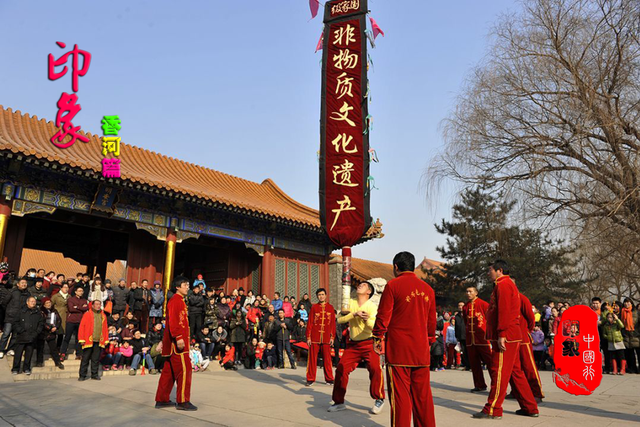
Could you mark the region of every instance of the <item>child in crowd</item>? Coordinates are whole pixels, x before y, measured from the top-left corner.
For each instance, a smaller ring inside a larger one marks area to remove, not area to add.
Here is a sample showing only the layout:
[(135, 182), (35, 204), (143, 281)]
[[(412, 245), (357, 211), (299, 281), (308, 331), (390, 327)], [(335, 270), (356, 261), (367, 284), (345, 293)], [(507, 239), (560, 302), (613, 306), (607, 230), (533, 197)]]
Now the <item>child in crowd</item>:
[(111, 339), (111, 333), (109, 342), (103, 350), (100, 358), (100, 362), (103, 366), (103, 371), (108, 371), (111, 369), (116, 370), (119, 362), (123, 355), (119, 352), (118, 341), (115, 339)]
[(190, 350), (190, 357), (194, 373), (195, 372), (202, 371), (206, 370), (209, 364), (209, 360), (203, 357), (201, 351), (200, 346), (197, 342)]
[(554, 346), (552, 341), (551, 338), (545, 338), (544, 342), (545, 348), (543, 366), (546, 371), (546, 362), (549, 361), (550, 366), (551, 370), (555, 370), (555, 366), (554, 362), (553, 357)]
[(436, 341), (432, 344), (431, 349), (431, 370), (436, 371), (440, 371), (444, 370), (443, 363), (443, 357), (445, 345), (444, 344), (444, 340), (439, 330), (436, 330)]
[(308, 320), (308, 313), (304, 304), (302, 303), (301, 302), (298, 308), (298, 314), (299, 318), (305, 322), (305, 324)]
[(255, 351), (255, 364), (254, 368), (256, 369), (261, 366), (263, 370), (264, 369), (263, 360), (263, 356), (266, 348), (266, 344), (262, 341), (260, 341)]
[(118, 350), (121, 356), (120, 361), (118, 365), (118, 370), (122, 370), (125, 365), (128, 370), (132, 362), (133, 356), (133, 349), (130, 345), (130, 341), (124, 341)]
[(447, 368), (449, 369), (457, 367), (456, 358), (456, 353), (455, 348), (458, 343), (455, 334), (455, 317), (452, 317), (446, 331), (446, 338), (447, 360)]
[(262, 367), (263, 369), (272, 370), (274, 369), (277, 359), (276, 349), (273, 343), (269, 342), (266, 349), (263, 354), (263, 359)]
[(534, 330), (531, 334), (532, 342), (532, 347), (536, 364), (539, 370), (544, 368), (544, 364), (545, 338), (539, 323), (535, 323)]
[(225, 354), (224, 358), (220, 361), (220, 365), (226, 370), (237, 370), (237, 367), (234, 362), (235, 356), (235, 347), (231, 346), (230, 344), (226, 344), (225, 349)]

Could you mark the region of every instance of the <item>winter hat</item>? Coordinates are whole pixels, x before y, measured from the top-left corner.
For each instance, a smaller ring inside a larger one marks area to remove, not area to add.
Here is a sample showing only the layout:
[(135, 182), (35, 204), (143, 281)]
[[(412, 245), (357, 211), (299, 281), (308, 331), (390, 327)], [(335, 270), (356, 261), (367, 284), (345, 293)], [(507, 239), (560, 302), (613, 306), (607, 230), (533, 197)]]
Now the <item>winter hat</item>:
[(47, 297), (43, 297), (45, 298), (42, 298), (41, 302), (41, 306), (44, 307), (45, 303), (52, 300), (50, 299), (52, 298)]
[(9, 266), (7, 262), (0, 262), (0, 270), (8, 270)]
[(154, 286), (158, 284), (162, 284), (161, 283), (159, 280), (155, 280), (157, 281), (154, 281)]
[(199, 280), (203, 280), (203, 276), (204, 275), (200, 274), (198, 276), (197, 274), (197, 279)]

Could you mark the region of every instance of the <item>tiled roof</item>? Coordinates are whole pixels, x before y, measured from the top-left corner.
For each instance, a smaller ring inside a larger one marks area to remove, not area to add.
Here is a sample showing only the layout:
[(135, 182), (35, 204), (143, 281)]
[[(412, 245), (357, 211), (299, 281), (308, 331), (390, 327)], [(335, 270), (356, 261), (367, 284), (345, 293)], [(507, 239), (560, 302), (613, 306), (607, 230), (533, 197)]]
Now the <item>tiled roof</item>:
[[(271, 179), (266, 179), (260, 184), (130, 145), (121, 143), (121, 178), (136, 183), (174, 192), (209, 201), (318, 228), (320, 224), (318, 211), (297, 202), (288, 196)], [(88, 171), (101, 172), (102, 149), (100, 136), (89, 133), (79, 132), (90, 139), (88, 143), (78, 141), (68, 148), (60, 149), (51, 144), (50, 139), (58, 130), (54, 123), (0, 106), (0, 150), (6, 150)]]
[[(351, 276), (361, 282), (374, 278), (382, 278), (388, 281), (394, 278), (393, 265), (374, 261), (361, 259), (352, 257), (351, 270)], [(430, 268), (438, 269), (441, 264), (440, 262), (425, 258), (415, 270), (417, 276), (422, 279), (428, 279), (429, 276), (426, 272)], [(342, 256), (332, 253), (330, 262), (342, 262)], [(426, 266), (426, 270), (422, 269)]]

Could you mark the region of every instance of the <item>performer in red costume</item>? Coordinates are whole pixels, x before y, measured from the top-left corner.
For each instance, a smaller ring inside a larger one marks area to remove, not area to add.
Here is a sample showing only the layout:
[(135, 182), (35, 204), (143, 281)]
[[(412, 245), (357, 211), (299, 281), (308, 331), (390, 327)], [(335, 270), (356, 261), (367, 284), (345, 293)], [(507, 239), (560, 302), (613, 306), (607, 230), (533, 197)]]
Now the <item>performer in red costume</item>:
[(190, 394), (192, 374), (192, 367), (189, 355), (189, 344), (190, 340), (188, 314), (184, 298), (189, 292), (189, 280), (181, 276), (174, 279), (171, 290), (176, 294), (168, 301), (166, 309), (165, 328), (161, 351), (163, 357), (167, 357), (158, 385), (156, 396), (156, 409), (175, 405), (170, 400), (170, 395), (174, 382), (177, 384), (176, 395), (177, 403), (175, 407), (180, 410), (194, 411), (198, 409), (190, 401)]
[(478, 298), (478, 289), (474, 286), (469, 286), (466, 290), (468, 301), (463, 307), (463, 312), (465, 321), (466, 339), (466, 346), (474, 383), (474, 388), (470, 391), (473, 393), (483, 391), (487, 389), (481, 363), (482, 361), (490, 370), (491, 362), (491, 345), (486, 339), (486, 315), (489, 305), (486, 301)]
[(307, 378), (306, 386), (310, 386), (315, 382), (317, 371), (317, 363), (318, 351), (322, 351), (324, 367), (324, 377), (327, 384), (333, 385), (334, 379), (332, 364), (331, 353), (336, 331), (336, 317), (335, 310), (332, 305), (326, 302), (327, 293), (325, 289), (321, 288), (315, 292), (320, 303), (313, 305), (310, 311), (306, 335), (309, 349), (306, 376)]
[(539, 413), (536, 402), (520, 366), (519, 353), (519, 348), (522, 338), (520, 326), (520, 295), (515, 284), (508, 275), (508, 267), (506, 261), (496, 260), (489, 268), (489, 276), (496, 284), (492, 293), (487, 314), (487, 337), (491, 342), (493, 347), (491, 367), (491, 389), (488, 401), (481, 412), (474, 414), (473, 418), (483, 418), (502, 419), (502, 405), (505, 398), (508, 383), (512, 379), (514, 388), (518, 391), (517, 398), (521, 408), (516, 411), (517, 415), (538, 417)]
[[(520, 294), (521, 308), (521, 313), (520, 326), (523, 339), (519, 351), (519, 356), (521, 367), (533, 394), (537, 401), (541, 401), (544, 397), (538, 370), (535, 363), (532, 348), (532, 341), (530, 333), (532, 332), (535, 325), (535, 318), (530, 300), (522, 294)], [(512, 382), (511, 384), (513, 398), (516, 398), (517, 391)]]
[(419, 279), (414, 273), (415, 259), (410, 252), (400, 252), (393, 259), (395, 279), (388, 282), (381, 297), (376, 320), (373, 330), (374, 342), (374, 351), (379, 354), (386, 352), (388, 393), (391, 406), (391, 425), (395, 427), (409, 427), (413, 416), (413, 425), (417, 427), (436, 426), (430, 382), (430, 346), (435, 340), (436, 319), (435, 294), (432, 288), (425, 282)]

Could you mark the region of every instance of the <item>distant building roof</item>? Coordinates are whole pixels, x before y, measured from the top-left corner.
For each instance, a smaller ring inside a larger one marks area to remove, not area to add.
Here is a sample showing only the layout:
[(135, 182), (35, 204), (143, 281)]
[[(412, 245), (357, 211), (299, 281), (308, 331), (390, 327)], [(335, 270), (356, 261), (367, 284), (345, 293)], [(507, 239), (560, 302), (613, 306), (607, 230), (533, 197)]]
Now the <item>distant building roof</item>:
[[(374, 261), (361, 259), (352, 257), (351, 270), (351, 275), (360, 282), (368, 280), (372, 278), (382, 278), (388, 281), (394, 278), (393, 265)], [(417, 276), (425, 281), (429, 276), (425, 272), (430, 268), (437, 269), (442, 263), (432, 260), (430, 260), (425, 257), (419, 266), (415, 270)], [(331, 257), (330, 262), (342, 262), (342, 257), (337, 254), (332, 254)], [(426, 267), (427, 270), (422, 269)]]

